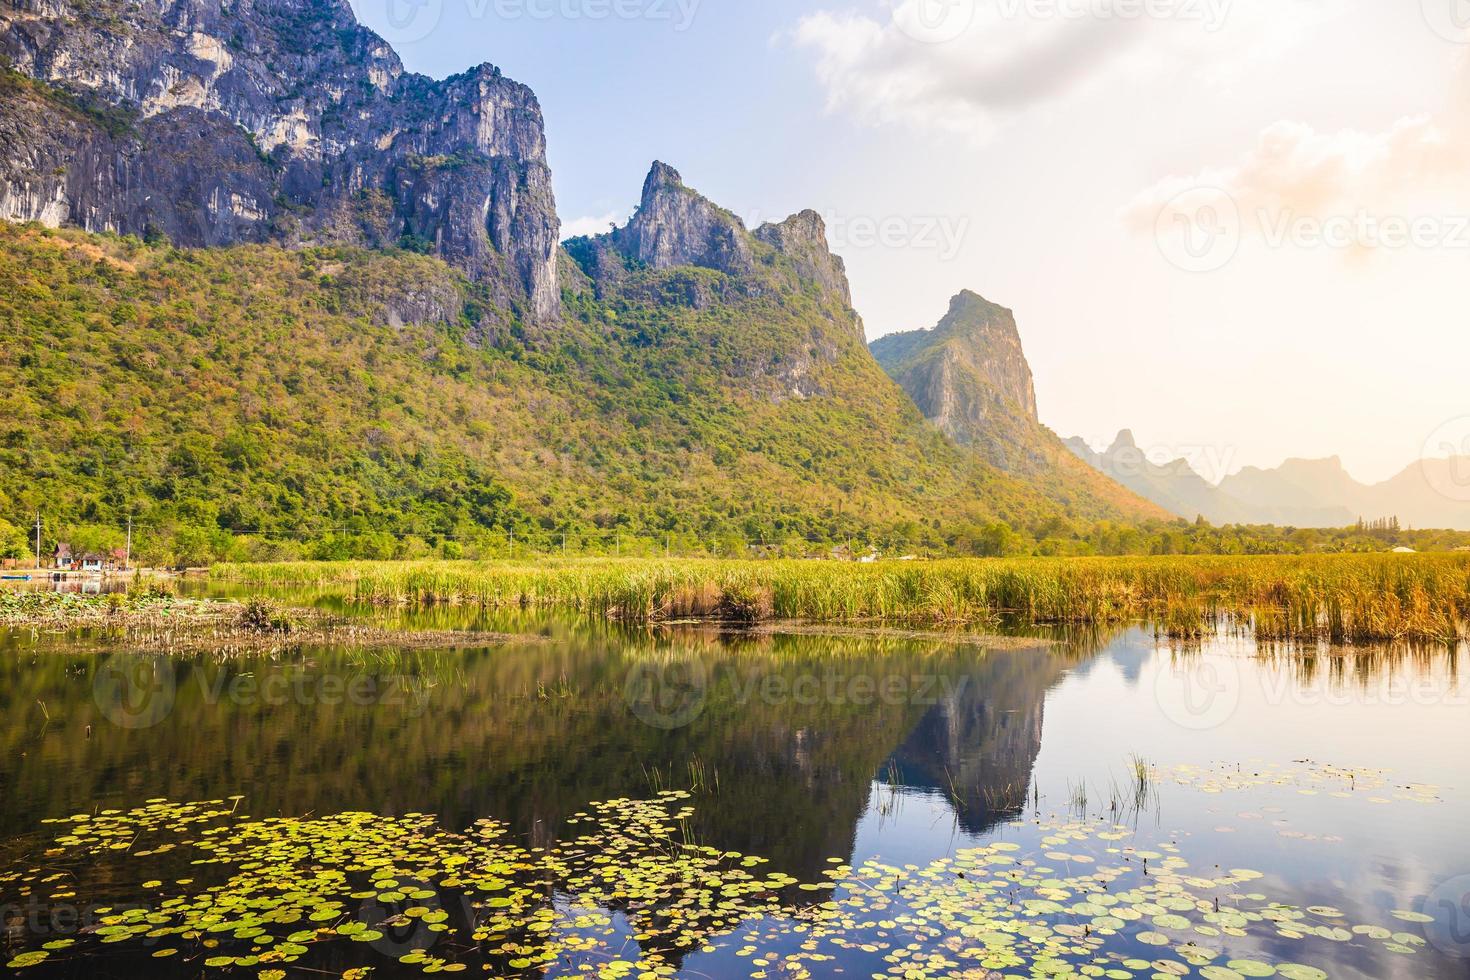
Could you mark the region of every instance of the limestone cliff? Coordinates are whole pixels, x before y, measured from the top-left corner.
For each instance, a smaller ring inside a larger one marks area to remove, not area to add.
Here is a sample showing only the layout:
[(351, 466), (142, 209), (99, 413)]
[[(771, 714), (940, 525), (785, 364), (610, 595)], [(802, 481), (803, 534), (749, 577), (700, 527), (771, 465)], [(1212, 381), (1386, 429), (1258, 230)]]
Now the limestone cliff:
[(814, 301), (813, 312), (848, 336), (864, 342), (862, 320), (852, 307), (851, 291), (842, 259), (829, 251), (824, 220), (814, 211), (804, 210), (778, 223), (768, 223), (751, 232), (740, 218), (686, 185), (677, 170), (656, 160), (644, 182), (639, 207), (627, 224), (602, 235), (568, 240), (565, 249), (603, 297), (641, 287), (633, 274), (641, 270), (667, 271), (687, 267), (711, 270), (724, 276), (718, 282), (687, 281), (682, 296), (671, 290), (668, 279), (658, 280), (662, 295), (703, 309), (728, 297), (774, 291), (805, 295)]
[(1019, 456), (1025, 454), (1030, 430), (1038, 425), (1034, 384), (1012, 312), (966, 290), (954, 297), (944, 318), (933, 328), (889, 335), (874, 341), (869, 347), (881, 365), (909, 394), (926, 418), (956, 441), (979, 449), (995, 464), (1011, 470), (1026, 468)]
[(0, 0), (0, 56), (7, 63), (0, 89), (0, 219), (167, 238), (184, 247), (253, 242), (398, 246), (438, 255), (491, 287), (494, 297), (540, 321), (557, 316), (556, 247), (558, 228), (540, 108), (532, 92), (486, 64), (441, 82), (407, 72), (387, 43), (357, 23), (345, 0), (154, 0), (146, 4), (60, 0)]

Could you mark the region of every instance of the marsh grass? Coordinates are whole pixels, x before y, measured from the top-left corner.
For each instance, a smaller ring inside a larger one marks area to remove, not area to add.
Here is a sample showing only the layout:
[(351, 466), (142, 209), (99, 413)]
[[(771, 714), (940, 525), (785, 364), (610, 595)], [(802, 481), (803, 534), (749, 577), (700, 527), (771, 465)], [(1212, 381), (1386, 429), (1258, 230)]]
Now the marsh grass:
[(1034, 624), (1106, 624), (1149, 618), (1173, 637), (1203, 636), (1227, 617), (1250, 624), (1258, 638), (1268, 640), (1320, 640), (1344, 644), (1402, 640), (1445, 642), (1464, 638), (1470, 613), (1470, 555), (1324, 555), (986, 560), (976, 559), (871, 564), (799, 561), (587, 559), (516, 562), (300, 563), (216, 566), (215, 577), (259, 589), (338, 588), (363, 604), (469, 604), (487, 608), (554, 607), (636, 623), (711, 620), (748, 624), (778, 620), (824, 623), (891, 622), (951, 627), (1009, 619)]
[(69, 634), (88, 645), (118, 646), (149, 654), (208, 654), (219, 657), (278, 651), (288, 648), (332, 646), (355, 652), (382, 652), (385, 657), (408, 650), (429, 651), (465, 647), (485, 647), (529, 638), (479, 631), (387, 629), (311, 609), (286, 609), (267, 599), (253, 598), (242, 603), (139, 593), (88, 595), (32, 590), (0, 593), (0, 627), (29, 630), (36, 634)]

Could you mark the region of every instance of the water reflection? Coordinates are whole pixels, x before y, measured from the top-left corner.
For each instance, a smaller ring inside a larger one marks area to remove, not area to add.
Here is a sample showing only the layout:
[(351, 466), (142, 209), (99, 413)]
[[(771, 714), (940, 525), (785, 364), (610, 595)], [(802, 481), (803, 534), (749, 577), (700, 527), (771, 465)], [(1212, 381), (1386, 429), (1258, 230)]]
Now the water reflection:
[[(429, 812), (456, 831), (487, 815), (506, 820), (528, 846), (545, 846), (566, 836), (568, 818), (592, 801), (648, 795), (668, 786), (696, 789), (695, 837), (721, 848), (770, 857), (775, 867), (805, 881), (819, 877), (831, 858), (923, 863), (995, 837), (1023, 839), (1038, 817), (1117, 818), (1108, 801), (1136, 753), (1156, 767), (1149, 804), (1131, 815), (1142, 833), (1191, 845), (1212, 865), (1269, 869), (1273, 895), (1346, 909), (1361, 922), (1424, 900), (1452, 870), (1470, 871), (1463, 752), (1470, 726), (1465, 704), (1465, 650), (1259, 650), (1239, 637), (1170, 646), (1145, 630), (1061, 635), (1047, 644), (962, 644), (891, 637), (733, 636), (701, 631), (634, 631), (534, 614), (507, 617), (444, 609), (374, 614), (404, 628), (493, 628), (525, 638), (491, 648), (369, 654), (318, 648), (224, 661), (206, 656), (162, 660), (93, 648), (88, 640), (11, 632), (0, 640), (0, 836), (12, 847), (32, 847), (40, 818), (158, 799), (201, 800), (243, 795), (252, 815)], [(1336, 797), (1305, 781), (1318, 762), (1390, 770), (1389, 788)], [(1174, 777), (1178, 765), (1225, 766), (1295, 775), (1222, 792)], [(1386, 975), (1393, 965), (1346, 948), (1334, 954), (1347, 974)], [(1454, 975), (1454, 960), (1432, 952), (1413, 961), (1414, 976)], [(1410, 783), (1434, 785), (1433, 802), (1395, 798)]]

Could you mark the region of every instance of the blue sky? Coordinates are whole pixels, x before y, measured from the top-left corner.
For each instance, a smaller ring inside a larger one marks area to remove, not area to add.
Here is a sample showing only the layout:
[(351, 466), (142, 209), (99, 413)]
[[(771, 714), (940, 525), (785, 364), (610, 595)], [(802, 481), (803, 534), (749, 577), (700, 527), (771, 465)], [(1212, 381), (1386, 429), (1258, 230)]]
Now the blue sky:
[[(408, 68), (441, 77), (487, 60), (536, 90), (544, 112), (560, 213), (568, 227), (630, 212), (652, 159), (674, 164), (692, 186), (756, 224), (811, 206), (827, 216), (833, 248), (846, 259), (869, 336), (934, 324), (958, 289), (969, 288), (1014, 309), (1036, 377), (1042, 420), (1061, 433), (1103, 442), (1126, 426), (1158, 457), (1190, 456), (1209, 479), (1246, 465), (1275, 465), (1288, 456), (1340, 456), (1359, 479), (1383, 480), (1445, 439), (1470, 436), (1463, 372), (1470, 355), (1463, 305), (1470, 239), (1457, 223), (1470, 213), (1470, 74), (1453, 0), (755, 0), (567, 0), (354, 0), (360, 17), (394, 44)], [(1388, 234), (1397, 222), (1422, 231), (1408, 246)]]
[[(817, 198), (846, 155), (871, 151), (871, 137), (823, 112), (823, 96), (803, 59), (771, 39), (794, 24), (802, 5), (771, 0), (683, 0), (642, 4), (649, 14), (635, 19), (516, 15), (527, 7), (509, 4), (510, 17), (495, 13), (497, 1), (442, 0), (440, 26), (421, 41), (395, 45), (408, 68), (440, 77), (485, 60), (537, 91), (547, 123), (549, 152), (563, 221), (631, 210), (652, 159), (665, 159), (712, 198), (733, 208), (733, 198), (797, 210)], [(358, 14), (392, 41), (394, 33), (381, 12), (382, 0), (357, 3)]]

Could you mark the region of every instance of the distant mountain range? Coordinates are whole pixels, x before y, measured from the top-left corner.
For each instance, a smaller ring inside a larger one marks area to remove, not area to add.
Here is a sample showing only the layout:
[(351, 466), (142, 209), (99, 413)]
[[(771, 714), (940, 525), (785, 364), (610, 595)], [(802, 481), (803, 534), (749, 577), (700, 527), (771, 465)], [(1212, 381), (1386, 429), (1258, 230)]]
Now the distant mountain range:
[(1403, 526), (1424, 529), (1470, 530), (1470, 457), (1428, 459), (1412, 464), (1388, 481), (1371, 485), (1361, 483), (1348, 474), (1339, 458), (1286, 460), (1280, 467), (1268, 469), (1248, 467), (1212, 486), (1183, 459), (1154, 464), (1138, 446), (1131, 432), (1124, 429), (1108, 449), (1099, 453), (1078, 437), (1066, 441), (1069, 448), (1096, 469), (1174, 514), (1188, 518), (1202, 516), (1213, 524), (1271, 524), (1296, 527), (1346, 527), (1362, 519), (1397, 518)]

